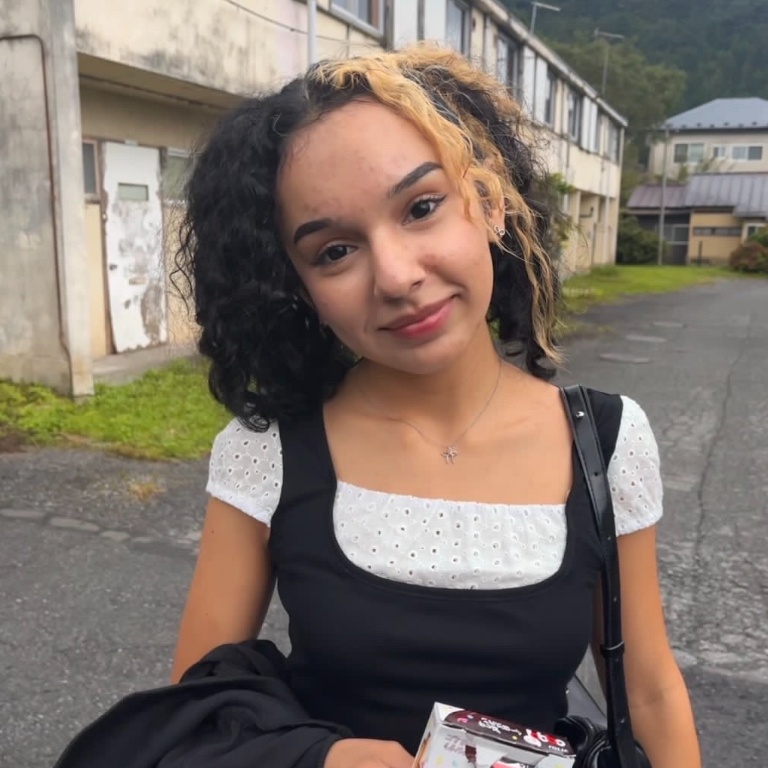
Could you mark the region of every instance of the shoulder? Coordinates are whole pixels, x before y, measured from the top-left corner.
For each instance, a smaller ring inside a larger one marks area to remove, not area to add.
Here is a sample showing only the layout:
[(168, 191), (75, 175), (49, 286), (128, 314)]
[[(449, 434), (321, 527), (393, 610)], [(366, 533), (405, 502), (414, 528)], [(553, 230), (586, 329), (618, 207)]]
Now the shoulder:
[(621, 407), (615, 445), (608, 467), (608, 476), (616, 518), (616, 528), (619, 535), (631, 533), (655, 525), (663, 515), (663, 492), (658, 445), (648, 417), (641, 405), (631, 398), (621, 395), (620, 400)]
[(282, 449), (279, 426), (273, 422), (265, 432), (257, 432), (250, 429), (234, 418), (216, 437), (213, 443), (209, 465), (209, 475), (206, 490), (210, 495), (235, 507), (254, 518), (268, 525), (280, 499), (283, 477)]

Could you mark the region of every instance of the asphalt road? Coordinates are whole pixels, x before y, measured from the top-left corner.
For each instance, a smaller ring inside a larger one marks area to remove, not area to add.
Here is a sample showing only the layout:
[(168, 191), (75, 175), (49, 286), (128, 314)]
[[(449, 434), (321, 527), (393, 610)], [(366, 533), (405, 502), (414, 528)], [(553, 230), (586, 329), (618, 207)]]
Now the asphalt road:
[[(671, 638), (692, 693), (707, 766), (762, 766), (768, 754), (768, 401), (768, 281), (731, 281), (600, 309), (590, 315), (599, 331), (570, 340), (568, 370), (561, 378), (632, 396), (648, 411), (663, 454), (667, 512), (661, 524), (659, 553)], [(49, 768), (73, 734), (127, 692), (164, 683), (183, 599), (191, 571), (204, 501), (206, 462), (153, 464), (73, 450), (0, 455), (0, 767), (5, 768)], [(285, 618), (277, 605), (270, 612), (265, 633), (286, 648)]]

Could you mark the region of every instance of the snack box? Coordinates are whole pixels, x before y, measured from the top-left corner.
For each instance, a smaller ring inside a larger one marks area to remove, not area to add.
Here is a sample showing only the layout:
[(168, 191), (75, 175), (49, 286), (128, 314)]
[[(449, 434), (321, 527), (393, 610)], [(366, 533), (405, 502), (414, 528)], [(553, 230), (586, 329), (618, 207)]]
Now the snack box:
[(576, 756), (569, 742), (562, 738), (474, 712), (439, 703), (435, 703), (414, 762), (413, 768), (573, 768)]

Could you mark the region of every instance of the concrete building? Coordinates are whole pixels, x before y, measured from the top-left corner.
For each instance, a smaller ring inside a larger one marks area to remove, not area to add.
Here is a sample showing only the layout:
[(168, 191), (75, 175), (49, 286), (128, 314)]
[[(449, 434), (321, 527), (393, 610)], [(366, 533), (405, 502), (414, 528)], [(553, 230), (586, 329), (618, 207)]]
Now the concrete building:
[(698, 172), (717, 173), (768, 173), (768, 100), (757, 98), (720, 98), (669, 118), (664, 126), (668, 131), (667, 143), (660, 141), (652, 146), (649, 158), (649, 171), (656, 176), (661, 176), (666, 166), (666, 177), (676, 179)]
[(641, 225), (648, 230), (658, 232), (663, 199), (664, 211), (664, 231), (667, 244), (667, 262), (685, 264), (693, 263), (725, 264), (734, 250), (749, 237), (768, 226), (768, 173), (716, 173), (694, 174), (683, 184), (669, 184), (663, 192), (660, 184), (641, 185), (634, 190), (627, 205), (627, 210), (636, 216)]
[[(167, 285), (175, 217), (190, 153), (219, 115), (244, 96), (281, 83), (308, 66), (309, 4), (304, 0), (145, 0), (106, 6), (101, 0), (0, 0), (0, 377), (44, 383), (79, 397), (93, 392), (94, 371), (115, 355), (141, 355), (141, 350), (190, 345), (194, 335), (188, 316)], [(444, 40), (496, 72), (519, 96), (542, 127), (549, 169), (560, 177), (564, 206), (576, 226), (564, 250), (564, 270), (571, 271), (614, 261), (624, 121), (596, 92), (494, 0), (318, 0), (314, 39), (317, 58), (340, 57), (422, 39)]]
[(573, 225), (571, 236), (563, 249), (561, 267), (564, 274), (582, 271), (596, 265), (614, 263), (619, 211), (619, 201), (625, 120), (601, 99), (597, 91), (577, 75), (574, 71), (503, 6), (494, 0), (402, 0), (394, 3), (392, 38), (395, 45), (424, 38), (444, 40), (461, 52), (480, 62), (508, 85), (541, 127), (542, 150), (550, 173), (557, 175), (564, 193), (562, 203)]

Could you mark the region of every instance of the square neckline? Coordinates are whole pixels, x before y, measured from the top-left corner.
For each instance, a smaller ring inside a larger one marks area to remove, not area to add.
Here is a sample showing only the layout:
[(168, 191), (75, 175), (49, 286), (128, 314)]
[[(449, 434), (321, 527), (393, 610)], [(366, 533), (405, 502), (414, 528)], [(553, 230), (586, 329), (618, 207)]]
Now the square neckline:
[[(563, 509), (566, 528), (566, 546), (560, 566), (552, 575), (536, 583), (513, 587), (467, 589), (424, 585), (390, 579), (371, 572), (354, 563), (344, 552), (336, 535), (334, 521), (339, 484), (373, 493), (387, 493), (358, 486), (338, 479), (331, 452), (325, 422), (324, 408), (319, 407), (315, 414), (317, 442), (324, 473), (330, 485), (325, 519), (329, 538), (340, 565), (351, 575), (372, 587), (430, 599), (479, 600), (501, 600), (516, 596), (525, 597), (549, 588), (559, 582), (571, 569), (576, 547), (575, 536), (576, 523), (574, 505), (577, 490), (584, 484), (575, 443), (571, 440), (571, 457), (572, 477), (570, 486), (565, 502), (557, 506)], [(433, 502), (442, 500), (426, 497), (414, 496), (410, 498)], [(476, 502), (443, 500), (449, 503), (472, 503)], [(517, 505), (492, 504), (488, 506), (513, 507)], [(394, 498), (402, 498), (408, 495), (390, 494)]]

